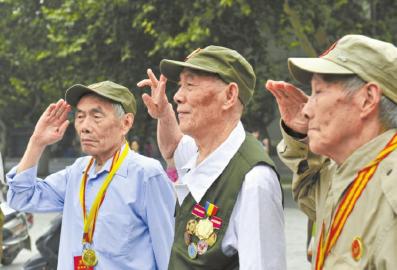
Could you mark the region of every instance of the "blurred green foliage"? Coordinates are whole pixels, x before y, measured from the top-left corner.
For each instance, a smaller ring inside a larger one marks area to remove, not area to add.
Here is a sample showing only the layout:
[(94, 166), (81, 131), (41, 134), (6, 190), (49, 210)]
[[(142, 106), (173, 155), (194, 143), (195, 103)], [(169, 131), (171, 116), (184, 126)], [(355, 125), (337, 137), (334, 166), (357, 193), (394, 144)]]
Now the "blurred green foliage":
[[(137, 88), (135, 83), (146, 77), (146, 69), (150, 67), (158, 74), (158, 62), (164, 58), (183, 60), (192, 50), (212, 44), (221, 45), (235, 49), (245, 56), (254, 67), (257, 75), (257, 91), (244, 116), (244, 122), (248, 129), (260, 129), (261, 133), (266, 133), (266, 126), (275, 118), (277, 109), (270, 94), (264, 90), (263, 84), (268, 79), (289, 80), (286, 58), (292, 55), (315, 55), (326, 49), (335, 40), (348, 33), (360, 33), (396, 43), (397, 35), (397, 2), (393, 0), (302, 0), (298, 1), (262, 0), (191, 0), (132, 0), (0, 0), (0, 119), (10, 129), (26, 126), (33, 126), (37, 118), (48, 104), (62, 98), (66, 89), (76, 83), (88, 84), (109, 79), (129, 87), (137, 97), (139, 106), (133, 134), (142, 138), (155, 135), (155, 123), (148, 115), (140, 98), (143, 90)], [(168, 94), (171, 99), (176, 86), (170, 83)]]

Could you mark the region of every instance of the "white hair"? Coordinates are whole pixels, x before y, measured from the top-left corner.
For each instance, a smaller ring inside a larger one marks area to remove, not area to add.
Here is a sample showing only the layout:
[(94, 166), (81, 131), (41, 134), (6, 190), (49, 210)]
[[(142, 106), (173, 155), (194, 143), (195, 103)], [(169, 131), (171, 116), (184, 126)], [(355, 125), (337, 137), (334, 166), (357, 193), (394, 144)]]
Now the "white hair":
[(112, 102), (112, 106), (114, 110), (115, 114), (118, 118), (122, 118), (125, 114), (125, 111), (121, 104), (119, 103)]

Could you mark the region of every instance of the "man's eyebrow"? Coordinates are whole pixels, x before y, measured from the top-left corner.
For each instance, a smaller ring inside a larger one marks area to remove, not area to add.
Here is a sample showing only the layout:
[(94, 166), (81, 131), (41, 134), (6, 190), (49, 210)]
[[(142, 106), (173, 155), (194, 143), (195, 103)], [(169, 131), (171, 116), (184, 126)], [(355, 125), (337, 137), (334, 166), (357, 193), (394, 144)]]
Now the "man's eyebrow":
[(89, 111), (92, 113), (99, 113), (104, 114), (104, 111), (99, 107), (95, 108), (94, 108)]
[[(89, 113), (97, 113), (104, 114), (104, 112), (101, 107), (97, 107), (95, 108), (91, 109), (90, 108)], [(84, 113), (84, 111), (78, 108), (76, 108), (76, 112), (79, 113)]]

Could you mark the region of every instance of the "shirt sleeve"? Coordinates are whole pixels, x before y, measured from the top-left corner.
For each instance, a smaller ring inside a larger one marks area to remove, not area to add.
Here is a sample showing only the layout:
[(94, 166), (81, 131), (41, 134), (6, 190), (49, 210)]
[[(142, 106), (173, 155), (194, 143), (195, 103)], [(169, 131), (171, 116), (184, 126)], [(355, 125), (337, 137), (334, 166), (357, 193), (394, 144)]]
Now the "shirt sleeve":
[(17, 174), (17, 167), (12, 168), (7, 174), (6, 177), (9, 188), (7, 195), (7, 203), (14, 209), (19, 211), (34, 212), (55, 212), (63, 210), (67, 179), (67, 171), (66, 169), (50, 175), (43, 180), (37, 177), (37, 166), (35, 166)]
[(284, 229), (284, 217), (282, 205), (282, 193), (278, 179), (274, 171), (269, 167), (265, 165), (258, 165), (246, 174), (244, 182), (232, 213), (230, 222), (225, 235), (222, 245), (222, 249), (226, 255), (230, 255), (237, 250), (239, 255), (240, 269), (243, 270), (253, 269), (264, 270), (272, 269), (282, 270), (286, 269), (286, 253)]
[(308, 215), (309, 219), (315, 221), (316, 211), (316, 191), (320, 183), (320, 172), (324, 167), (327, 160), (325, 157), (316, 155), (309, 150), (309, 147), (305, 140), (300, 140), (288, 134), (281, 124), (281, 129), (283, 140), (278, 144), (277, 148), (278, 154), (283, 163), (292, 170), (293, 174), (292, 187), (293, 198), (297, 203), (300, 209)]
[(163, 270), (167, 269), (174, 236), (174, 212), (176, 200), (175, 197), (171, 182), (164, 173), (151, 177), (147, 183), (145, 194), (146, 220), (152, 242), (152, 245), (157, 266), (159, 270)]

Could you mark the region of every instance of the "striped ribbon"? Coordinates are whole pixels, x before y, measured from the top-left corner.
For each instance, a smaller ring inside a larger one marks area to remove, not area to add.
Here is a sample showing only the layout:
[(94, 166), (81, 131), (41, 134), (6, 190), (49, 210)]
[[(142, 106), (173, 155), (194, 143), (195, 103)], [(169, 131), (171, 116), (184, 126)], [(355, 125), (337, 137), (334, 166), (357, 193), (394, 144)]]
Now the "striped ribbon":
[(328, 255), (338, 239), (347, 220), (363, 191), (377, 170), (379, 163), (397, 148), (397, 132), (380, 152), (375, 159), (366, 166), (360, 170), (345, 194), (337, 209), (331, 222), (330, 230), (326, 236), (324, 235), (325, 229), (325, 223), (322, 224), (321, 232), (317, 249), (317, 253), (315, 265), (315, 270), (321, 270)]
[(88, 217), (87, 216), (85, 204), (85, 195), (86, 185), (88, 177), (88, 172), (93, 163), (93, 157), (90, 161), (86, 168), (83, 176), (81, 181), (80, 192), (80, 202), (82, 207), (84, 222), (83, 243), (92, 243), (93, 233), (94, 235), (96, 221), (99, 209), (103, 201), (108, 187), (113, 178), (114, 175), (124, 160), (128, 153), (129, 149), (128, 143), (126, 143), (123, 152), (119, 158), (120, 151), (117, 151), (113, 158), (111, 167), (110, 171), (96, 196), (89, 212)]

